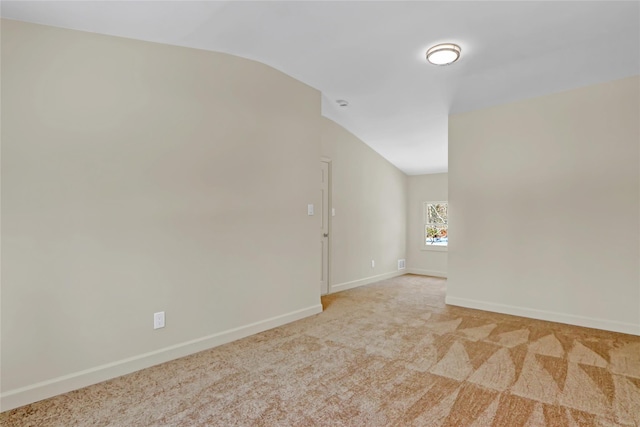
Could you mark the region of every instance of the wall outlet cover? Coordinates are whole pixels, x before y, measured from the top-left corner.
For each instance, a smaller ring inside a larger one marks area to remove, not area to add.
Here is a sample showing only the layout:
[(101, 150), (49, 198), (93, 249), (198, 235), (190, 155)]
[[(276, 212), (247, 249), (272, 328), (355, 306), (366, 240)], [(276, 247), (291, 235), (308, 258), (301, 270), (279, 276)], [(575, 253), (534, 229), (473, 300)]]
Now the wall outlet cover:
[(162, 312), (158, 312), (154, 313), (154, 329), (158, 329), (166, 327), (165, 326), (165, 313), (164, 311)]

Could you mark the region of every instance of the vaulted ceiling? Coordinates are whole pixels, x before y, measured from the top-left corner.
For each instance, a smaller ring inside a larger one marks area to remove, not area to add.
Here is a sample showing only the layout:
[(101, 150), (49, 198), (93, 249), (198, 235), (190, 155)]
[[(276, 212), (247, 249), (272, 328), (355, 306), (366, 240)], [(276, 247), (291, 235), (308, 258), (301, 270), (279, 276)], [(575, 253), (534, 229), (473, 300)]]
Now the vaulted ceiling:
[[(407, 174), (421, 174), (447, 171), (448, 115), (633, 75), (640, 74), (640, 3), (636, 1), (491, 1), (344, 1), (340, 2), (318, 1), (213, 1), (201, 2), (179, 1), (44, 1), (2, 1), (1, 14), (6, 18), (156, 42), (229, 53), (265, 63), (321, 91), (323, 100), (322, 113), (346, 128)], [(462, 47), (462, 58), (451, 66), (439, 67), (428, 64), (425, 59), (426, 48), (440, 42), (453, 42)], [(336, 105), (338, 99), (348, 100), (349, 106), (345, 108)]]

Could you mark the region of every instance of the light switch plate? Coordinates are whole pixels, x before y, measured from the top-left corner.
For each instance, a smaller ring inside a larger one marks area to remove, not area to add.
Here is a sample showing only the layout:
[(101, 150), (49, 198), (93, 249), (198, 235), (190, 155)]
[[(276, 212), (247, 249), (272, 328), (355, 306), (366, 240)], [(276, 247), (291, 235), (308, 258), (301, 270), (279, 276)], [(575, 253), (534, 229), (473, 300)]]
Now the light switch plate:
[(312, 204), (308, 204), (308, 214), (309, 216), (313, 216), (314, 214), (314, 205)]

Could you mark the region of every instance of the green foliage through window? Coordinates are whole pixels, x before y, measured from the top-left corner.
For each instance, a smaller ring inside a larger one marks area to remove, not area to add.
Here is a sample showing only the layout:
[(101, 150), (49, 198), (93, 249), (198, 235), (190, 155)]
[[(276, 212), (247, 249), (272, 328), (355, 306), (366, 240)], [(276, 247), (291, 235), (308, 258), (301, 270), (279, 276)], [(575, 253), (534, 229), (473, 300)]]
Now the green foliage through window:
[(425, 226), (424, 233), (425, 245), (431, 245), (446, 246), (448, 243), (448, 203), (444, 202), (424, 202), (424, 216)]

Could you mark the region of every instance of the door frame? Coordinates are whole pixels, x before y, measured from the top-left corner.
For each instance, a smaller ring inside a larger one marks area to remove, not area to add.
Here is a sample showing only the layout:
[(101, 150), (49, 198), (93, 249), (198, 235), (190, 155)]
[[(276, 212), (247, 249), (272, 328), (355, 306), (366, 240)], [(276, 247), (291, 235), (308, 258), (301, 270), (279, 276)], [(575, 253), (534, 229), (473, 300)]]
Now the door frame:
[(328, 167), (328, 195), (327, 218), (327, 227), (329, 235), (327, 239), (327, 291), (327, 295), (332, 293), (332, 239), (332, 190), (332, 161), (330, 158), (322, 156), (320, 159), (321, 162), (327, 163)]

